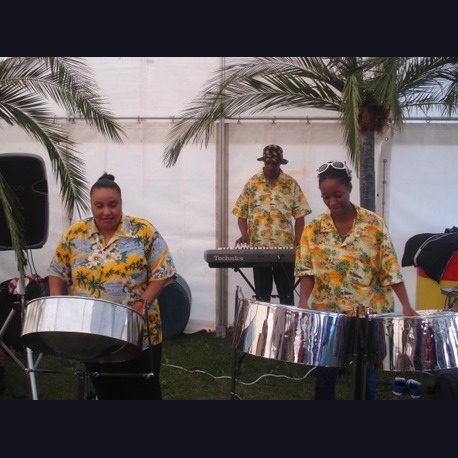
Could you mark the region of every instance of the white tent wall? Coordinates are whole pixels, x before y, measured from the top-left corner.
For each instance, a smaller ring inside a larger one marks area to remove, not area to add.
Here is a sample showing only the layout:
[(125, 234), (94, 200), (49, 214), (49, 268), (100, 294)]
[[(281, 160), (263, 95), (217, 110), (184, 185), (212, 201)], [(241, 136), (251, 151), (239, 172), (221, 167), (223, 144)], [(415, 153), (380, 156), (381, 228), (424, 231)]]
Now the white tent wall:
[[(391, 143), (391, 154), (381, 158), (387, 160), (386, 188), (388, 201), (386, 217), (400, 260), (403, 256), (406, 241), (414, 235), (424, 233), (442, 233), (447, 229), (458, 225), (458, 183), (456, 171), (458, 167), (458, 125), (454, 122), (433, 123), (426, 120), (422, 122), (406, 124), (402, 132), (396, 131), (386, 137), (387, 143)], [(417, 272), (415, 267), (410, 266), (402, 269), (410, 298), (413, 303), (416, 299)]]
[[(67, 121), (65, 127), (77, 143), (86, 164), (87, 180), (90, 185), (105, 171), (114, 174), (122, 189), (124, 212), (150, 219), (168, 241), (180, 274), (188, 283), (192, 293), (191, 315), (185, 333), (233, 324), (236, 286), (240, 286), (247, 297), (253, 293), (240, 274), (230, 269), (211, 269), (204, 260), (203, 251), (225, 245), (231, 247), (239, 236), (236, 217), (230, 212), (246, 180), (263, 166), (258, 160), (266, 143), (277, 143), (281, 145), (289, 162), (282, 168), (298, 180), (313, 210), (306, 222), (325, 209), (317, 186), (316, 169), (324, 161), (332, 159), (348, 160), (338, 122), (315, 118), (314, 112), (294, 113), (297, 119), (279, 120), (284, 113), (272, 113), (269, 120), (252, 120), (226, 121), (223, 131), (217, 127), (207, 149), (193, 144), (185, 146), (175, 166), (168, 168), (163, 165), (162, 156), (167, 136), (173, 121), (197, 94), (213, 72), (221, 65), (223, 58), (135, 57), (111, 58), (88, 58), (88, 62), (93, 69), (102, 94), (127, 135), (124, 144), (118, 145), (97, 134), (81, 120)], [(402, 133), (389, 134), (377, 143), (377, 210), (386, 218), (400, 259), (408, 238), (420, 232), (443, 232), (446, 227), (457, 225), (456, 183), (455, 172), (458, 161), (456, 150), (458, 131), (454, 123), (438, 123), (406, 124)], [(38, 154), (44, 158), (48, 177), (50, 207), (48, 240), (43, 248), (32, 250), (34, 268), (44, 277), (54, 249), (61, 234), (69, 225), (59, 198), (60, 189), (55, 181), (47, 154), (43, 147), (17, 127), (2, 126), (0, 154), (15, 152)], [(16, 276), (17, 270), (13, 252), (0, 252), (0, 282)], [(403, 268), (409, 294), (414, 305), (416, 280), (414, 267)], [(354, 176), (352, 200), (359, 204), (359, 180)], [(246, 276), (252, 281), (251, 269), (245, 269)]]

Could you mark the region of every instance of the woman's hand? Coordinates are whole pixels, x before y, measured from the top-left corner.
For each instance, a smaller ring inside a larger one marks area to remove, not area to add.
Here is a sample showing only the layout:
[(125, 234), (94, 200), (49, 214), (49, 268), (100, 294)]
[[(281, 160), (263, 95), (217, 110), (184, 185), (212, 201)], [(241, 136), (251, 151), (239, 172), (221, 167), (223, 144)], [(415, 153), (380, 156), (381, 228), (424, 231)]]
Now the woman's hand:
[(140, 299), (133, 303), (133, 305), (132, 308), (143, 316), (144, 316), (146, 307), (147, 307), (147, 301), (142, 299)]
[(419, 314), (409, 305), (407, 306), (403, 306), (403, 315), (406, 316), (419, 316)]
[(306, 301), (306, 299), (302, 297), (299, 299), (298, 308), (308, 309), (312, 309), (312, 308), (309, 304), (307, 299)]

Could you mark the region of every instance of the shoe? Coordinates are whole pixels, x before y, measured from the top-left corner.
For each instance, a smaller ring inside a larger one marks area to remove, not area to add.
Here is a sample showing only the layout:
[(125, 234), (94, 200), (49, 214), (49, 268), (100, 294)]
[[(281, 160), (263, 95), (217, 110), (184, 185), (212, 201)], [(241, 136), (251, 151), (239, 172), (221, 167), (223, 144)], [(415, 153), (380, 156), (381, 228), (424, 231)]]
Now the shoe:
[(413, 379), (409, 379), (406, 383), (407, 388), (412, 399), (417, 399), (421, 397), (421, 388), (422, 384), (419, 382)]
[(392, 387), (392, 393), (397, 396), (401, 396), (404, 392), (406, 389), (406, 379), (402, 377), (395, 377)]

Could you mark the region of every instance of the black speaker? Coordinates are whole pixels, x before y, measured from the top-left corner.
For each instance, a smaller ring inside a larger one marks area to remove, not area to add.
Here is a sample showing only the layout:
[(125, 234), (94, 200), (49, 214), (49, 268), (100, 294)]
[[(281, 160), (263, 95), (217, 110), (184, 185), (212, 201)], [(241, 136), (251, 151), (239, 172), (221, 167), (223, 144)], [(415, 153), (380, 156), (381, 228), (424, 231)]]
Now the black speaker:
[[(48, 187), (46, 175), (45, 164), (43, 160), (40, 156), (23, 153), (9, 153), (7, 154), (0, 154), (0, 172), (19, 200), (22, 207), (21, 212), (23, 219), (23, 232), (26, 244), (25, 249), (41, 248), (46, 243), (48, 235)], [(0, 208), (0, 251), (13, 250), (9, 229), (6, 223), (5, 215), (2, 204)]]
[(192, 295), (188, 283), (178, 274), (176, 274), (173, 282), (166, 286), (158, 297), (158, 301), (162, 325), (163, 340), (167, 340), (180, 335), (184, 330), (189, 320), (192, 301)]

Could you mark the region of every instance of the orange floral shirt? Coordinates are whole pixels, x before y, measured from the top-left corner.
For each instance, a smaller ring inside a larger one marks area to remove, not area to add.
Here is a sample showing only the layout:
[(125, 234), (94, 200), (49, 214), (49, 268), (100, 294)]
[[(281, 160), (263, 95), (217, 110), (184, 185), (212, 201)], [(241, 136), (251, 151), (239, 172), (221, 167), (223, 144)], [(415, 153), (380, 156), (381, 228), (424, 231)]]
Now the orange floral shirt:
[(353, 229), (343, 242), (328, 211), (313, 219), (304, 229), (299, 248), (296, 253), (295, 273), (297, 277), (312, 275), (315, 280), (311, 298), (311, 308), (329, 312), (354, 313), (358, 305), (371, 308), (373, 313), (385, 313), (394, 311), (394, 300), (393, 291), (389, 286), (403, 281), (402, 275), (390, 234), (382, 217), (361, 207), (355, 206), (357, 214)]
[(280, 174), (274, 185), (270, 185), (262, 170), (247, 181), (233, 208), (232, 212), (235, 216), (246, 219), (248, 224), (248, 234), (250, 238), (250, 245), (256, 247), (293, 247), (294, 241), (294, 229), (292, 223), (292, 218), (297, 218), (308, 215), (312, 211), (297, 181), (292, 177), (280, 170)]

